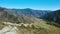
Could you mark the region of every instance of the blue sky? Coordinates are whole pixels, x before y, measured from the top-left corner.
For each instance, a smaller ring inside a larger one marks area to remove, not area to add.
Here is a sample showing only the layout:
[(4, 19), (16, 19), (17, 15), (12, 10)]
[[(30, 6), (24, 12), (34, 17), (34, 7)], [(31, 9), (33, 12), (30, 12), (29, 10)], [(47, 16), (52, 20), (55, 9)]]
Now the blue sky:
[(60, 9), (60, 0), (0, 0), (0, 7), (13, 8), (21, 9), (28, 8), (40, 10), (55, 10)]

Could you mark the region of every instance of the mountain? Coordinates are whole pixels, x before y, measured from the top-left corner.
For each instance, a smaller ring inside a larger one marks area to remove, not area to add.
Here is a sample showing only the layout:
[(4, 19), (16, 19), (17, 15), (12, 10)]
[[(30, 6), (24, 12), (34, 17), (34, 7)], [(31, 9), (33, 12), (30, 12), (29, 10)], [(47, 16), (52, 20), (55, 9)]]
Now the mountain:
[(49, 21), (52, 21), (60, 23), (60, 10), (55, 10), (57, 11), (54, 11), (43, 16), (44, 18), (45, 19)]
[(28, 8), (24, 9), (11, 9), (12, 11), (17, 13), (20, 14), (20, 13), (26, 16), (33, 17), (40, 17), (52, 11), (48, 10), (35, 10)]
[(45, 15), (41, 17), (40, 18), (46, 21), (52, 22), (56, 22), (54, 23), (48, 23), (52, 25), (52, 24), (56, 26), (60, 27), (60, 10), (55, 10), (57, 11), (54, 11)]
[[(3, 8), (0, 8), (0, 21), (6, 21), (13, 22), (18, 21), (17, 17), (14, 15), (16, 14), (14, 14), (8, 10)], [(3, 9), (3, 10), (2, 11), (2, 9)]]
[[(43, 19), (40, 19), (35, 17), (36, 16), (39, 14), (39, 12), (41, 13), (46, 11), (42, 11), (40, 12), (40, 10), (39, 11), (34, 10), (34, 11), (29, 11), (33, 9), (28, 9), (28, 10), (24, 9), (24, 12), (23, 9), (21, 9), (22, 11), (19, 11), (14, 9), (15, 11), (12, 10), (10, 9), (7, 9), (7, 8), (0, 8), (0, 33), (3, 33), (3, 34), (12, 34), (15, 33), (15, 34), (18, 33), (18, 34), (60, 34), (60, 28), (59, 28), (53, 25), (49, 25), (49, 24), (47, 24), (47, 21), (44, 21)], [(46, 14), (46, 13), (43, 13), (43, 17), (44, 15), (46, 16), (48, 14), (52, 13), (48, 11), (48, 13)], [(30, 16), (30, 12), (32, 16)], [(41, 14), (40, 14), (40, 17), (41, 17)], [(37, 15), (34, 14), (37, 14)], [(22, 26), (21, 23), (22, 23)], [(26, 12), (26, 11), (28, 11)], [(33, 14), (33, 13), (35, 13)], [(20, 9), (19, 9), (20, 10)], [(17, 11), (17, 12), (16, 12)], [(49, 17), (50, 18), (50, 17)], [(48, 22), (49, 22), (49, 21)]]
[[(17, 14), (14, 12), (13, 12), (10, 10), (4, 8), (0, 8), (0, 21), (3, 21), (16, 23), (21, 23), (19, 22), (28, 23), (26, 22), (32, 23), (33, 21), (31, 20), (34, 20), (30, 17), (28, 17), (22, 14)], [(3, 10), (2, 11), (2, 9), (3, 9)]]

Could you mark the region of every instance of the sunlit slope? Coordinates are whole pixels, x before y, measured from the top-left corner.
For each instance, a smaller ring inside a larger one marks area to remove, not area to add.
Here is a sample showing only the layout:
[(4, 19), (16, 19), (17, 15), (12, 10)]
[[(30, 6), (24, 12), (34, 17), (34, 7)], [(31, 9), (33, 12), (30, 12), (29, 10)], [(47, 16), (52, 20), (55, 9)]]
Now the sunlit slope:
[(60, 34), (60, 28), (50, 25), (46, 24), (46, 21), (44, 21), (41, 19), (34, 18), (33, 22), (34, 20), (34, 22), (32, 26), (32, 27), (27, 26), (29, 27), (23, 27), (25, 26), (18, 27), (18, 28), (20, 32), (19, 34), (29, 34), (27, 33), (32, 34)]
[[(14, 28), (15, 26), (18, 30), (18, 34), (60, 34), (60, 28), (50, 25), (46, 24), (46, 21), (41, 20), (43, 19), (32, 18), (33, 20), (32, 19), (33, 23), (33, 24), (30, 28), (30, 26), (25, 27), (23, 24), (22, 26), (10, 25), (10, 26)], [(2, 21), (0, 26), (1, 30), (3, 28), (6, 26), (8, 26), (8, 24), (4, 24)], [(26, 24), (27, 24), (27, 23), (26, 22)], [(28, 22), (28, 24), (29, 24), (29, 23)]]

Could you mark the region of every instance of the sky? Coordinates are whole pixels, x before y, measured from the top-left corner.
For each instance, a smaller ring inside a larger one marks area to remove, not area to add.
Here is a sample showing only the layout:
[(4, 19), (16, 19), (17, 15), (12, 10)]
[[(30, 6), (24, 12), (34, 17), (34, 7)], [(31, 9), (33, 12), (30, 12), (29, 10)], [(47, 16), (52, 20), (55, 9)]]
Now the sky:
[(29, 8), (39, 10), (56, 10), (60, 9), (60, 0), (0, 0), (0, 7), (11, 8), (22, 9)]

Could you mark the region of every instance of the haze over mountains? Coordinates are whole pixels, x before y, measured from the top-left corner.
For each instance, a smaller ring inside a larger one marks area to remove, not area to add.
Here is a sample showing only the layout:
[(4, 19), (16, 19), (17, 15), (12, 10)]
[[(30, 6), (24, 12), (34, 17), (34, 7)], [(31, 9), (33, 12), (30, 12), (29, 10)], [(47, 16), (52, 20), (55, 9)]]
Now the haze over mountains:
[[(52, 22), (53, 21), (53, 22), (57, 22), (58, 23), (58, 26), (60, 24), (60, 10), (56, 10), (56, 11), (50, 11), (50, 10), (34, 10), (34, 9), (26, 8), (26, 9), (12, 9), (12, 11), (17, 12), (17, 13), (20, 13), (26, 16), (29, 16), (30, 17), (42, 18), (43, 20), (46, 20)], [(60, 26), (59, 27), (60, 27)]]
[[(19, 34), (27, 34), (27, 33), (30, 33), (30, 34), (60, 34), (60, 10), (56, 10), (56, 11), (50, 11), (50, 10), (34, 10), (34, 9), (27, 8), (27, 9), (8, 9), (8, 8), (2, 8), (2, 7), (0, 7), (0, 26), (1, 26), (0, 29), (2, 29), (3, 27), (8, 26), (8, 27), (11, 26), (13, 28), (13, 27), (16, 27), (18, 29)], [(20, 24), (20, 23), (23, 23), (22, 26), (11, 25), (11, 24), (9, 25), (9, 24), (4, 24), (4, 22), (9, 23), (9, 22), (14, 24)], [(23, 24), (32, 24), (32, 26), (30, 27), (29, 26), (25, 27)], [(7, 31), (7, 32), (10, 32), (10, 31)], [(25, 32), (23, 33), (23, 32)], [(8, 25), (9, 25), (9, 26)]]
[(11, 9), (11, 10), (20, 14), (20, 13), (31, 17), (39, 17), (43, 16), (43, 15), (48, 13), (52, 11), (48, 10), (36, 10), (28, 8), (24, 9)]
[[(2, 18), (2, 21), (4, 19), (4, 20), (8, 20), (9, 18), (11, 18), (11, 21), (14, 21), (17, 20), (19, 23), (21, 20), (23, 21), (21, 18), (24, 18), (26, 20), (25, 18), (28, 17), (29, 18), (33, 17), (33, 18), (39, 18), (39, 19), (47, 20), (47, 21), (53, 21), (53, 22), (57, 22), (60, 23), (60, 10), (56, 10), (56, 11), (50, 11), (50, 10), (34, 10), (34, 9), (26, 8), (26, 9), (7, 9), (7, 8), (2, 8), (2, 7), (0, 7), (0, 18)], [(5, 19), (8, 18), (8, 19)], [(5, 18), (5, 17), (7, 17)], [(26, 17), (25, 17), (26, 16)], [(20, 19), (19, 19), (20, 18)], [(1, 20), (1, 19), (0, 20)]]

